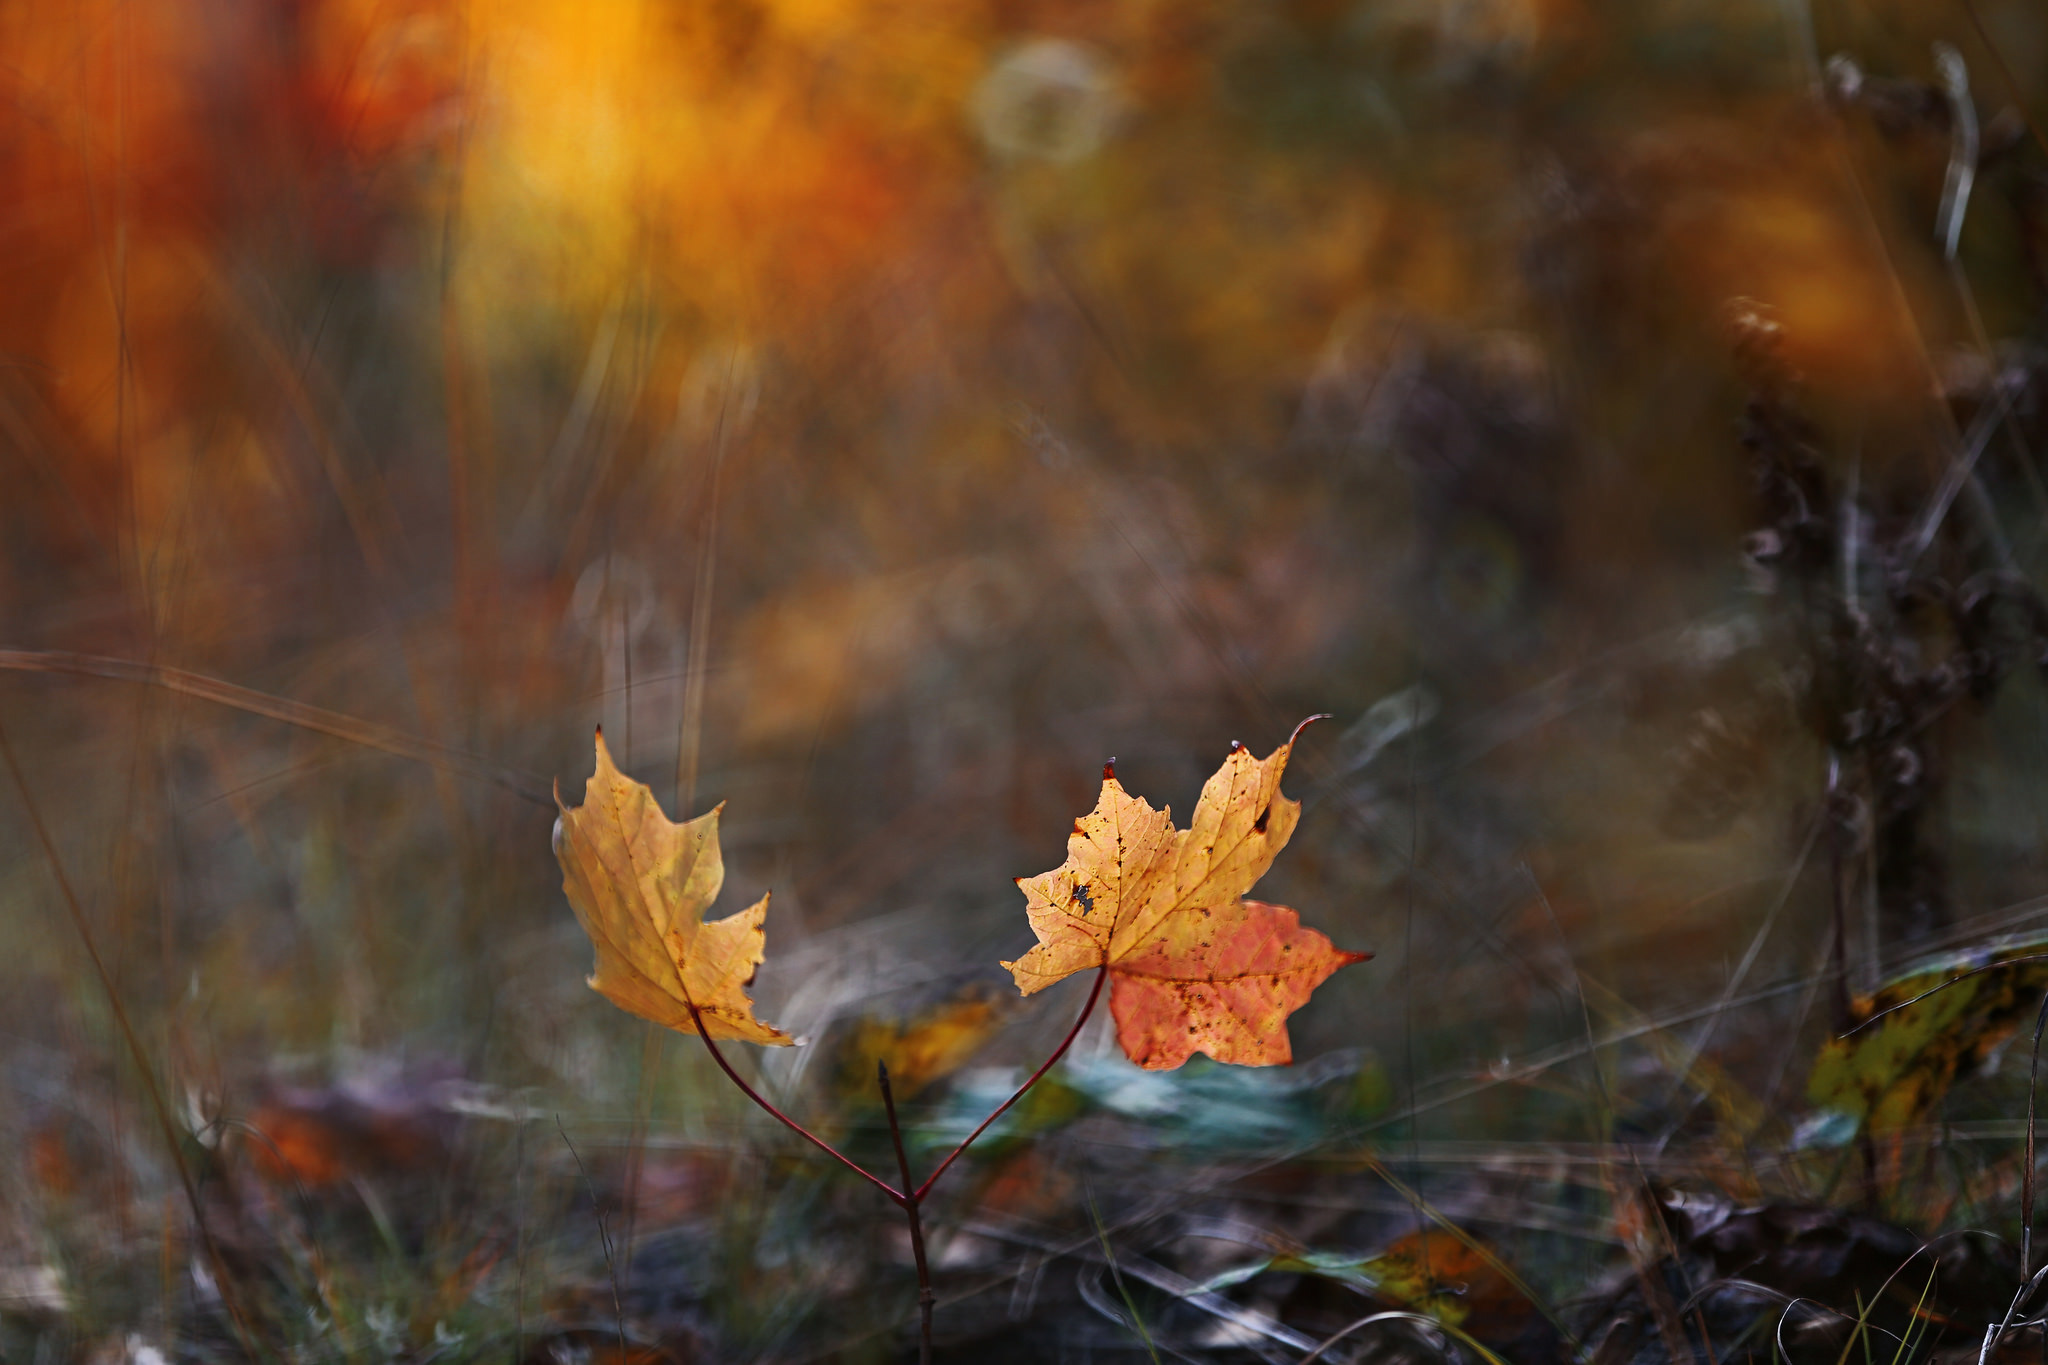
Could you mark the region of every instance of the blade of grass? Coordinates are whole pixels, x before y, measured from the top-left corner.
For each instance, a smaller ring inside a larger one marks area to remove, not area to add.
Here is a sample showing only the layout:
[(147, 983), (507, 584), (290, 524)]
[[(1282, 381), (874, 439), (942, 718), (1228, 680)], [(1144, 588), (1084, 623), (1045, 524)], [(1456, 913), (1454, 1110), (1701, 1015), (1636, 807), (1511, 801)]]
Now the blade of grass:
[(1085, 1194), (1089, 1215), (1107, 1266), (1128, 1314), (1128, 1323), (1136, 1333), (1154, 1365), (1159, 1365), (1159, 1356), (1149, 1332), (1126, 1285), (1112, 1248), (1091, 1188)]
[(157, 687), (418, 762), (445, 772), (491, 783), (528, 802), (553, 810), (555, 804), (546, 783), (529, 773), (499, 765), (468, 752), (376, 723), (287, 699), (167, 665), (61, 651), (0, 649), (0, 671), (94, 678)]
[(107, 1000), (113, 1018), (143, 1085), (167, 1152), (176, 1171), (233, 1330), (246, 1355), (253, 1359), (261, 1358), (238, 1293), (200, 1199), (197, 1185), (155, 1070), (100, 951), (90, 925), (9, 740), (4, 724), (0, 724), (0, 759), (4, 761), (72, 923)]
[(614, 1309), (619, 1356), (621, 1363), (627, 1359), (628, 1343), (623, 1317), (622, 1299), (614, 1256), (613, 1244), (605, 1214), (599, 1202), (596, 1189), (558, 1114), (555, 1116), (557, 1129), (576, 1164), (592, 1203), (600, 1235), (600, 1242), (606, 1265)]
[(2032, 1276), (2032, 1235), (2035, 1209), (2037, 1140), (2036, 1135), (2039, 1061), (2044, 1028), (2048, 1028), (2048, 993), (2045, 992), (2032, 1039), (2022, 1181), (2021, 1276), (2023, 1282)]
[(1583, 1344), (1563, 1321), (1511, 1266), (1436, 1208), (1419, 1193), (1400, 1181), (1382, 1162), (1368, 1153), (1363, 1158), (1364, 1164), (1406, 1200), (1420, 1214), (1452, 1236), (1498, 1274), (1548, 1322), (1566, 1344), (1573, 1357), (1583, 1359), (1585, 1355)]
[(1406, 1311), (1381, 1311), (1356, 1320), (1318, 1344), (1298, 1365), (1314, 1365), (1331, 1347), (1356, 1332), (1381, 1323), (1397, 1321), (1411, 1323), (1431, 1331), (1443, 1333), (1469, 1348), (1489, 1365), (1508, 1365), (1500, 1357), (1461, 1329), (1440, 1322), (1425, 1315)]

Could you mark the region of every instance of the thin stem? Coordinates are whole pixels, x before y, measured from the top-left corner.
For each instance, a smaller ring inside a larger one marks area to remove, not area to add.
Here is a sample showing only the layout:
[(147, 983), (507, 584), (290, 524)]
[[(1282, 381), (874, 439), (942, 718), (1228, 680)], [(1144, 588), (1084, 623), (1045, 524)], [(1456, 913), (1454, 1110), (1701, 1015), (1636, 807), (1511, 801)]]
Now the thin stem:
[(558, 1131), (577, 1166), (592, 1202), (613, 1299), (619, 1356), (622, 1362), (627, 1358), (628, 1340), (624, 1323), (618, 1273), (614, 1257), (614, 1245), (603, 1208), (594, 1185), (562, 1122), (558, 1113), (555, 1118)]
[(2032, 1276), (2033, 1231), (2036, 1184), (2036, 1128), (2039, 1062), (2044, 1029), (2048, 1029), (2048, 994), (2044, 996), (2032, 1041), (2022, 1186), (2021, 1274), (2023, 1280)]
[[(1843, 789), (1839, 757), (1830, 754), (1827, 784), (1827, 804), (1834, 821), (1831, 842), (1832, 922), (1832, 973), (1834, 979), (1835, 1031), (1840, 1036), (1851, 1030), (1853, 1010), (1848, 977), (1847, 907), (1848, 877), (1846, 851), (1852, 828), (1850, 798)], [(1863, 1201), (1867, 1211), (1874, 1213), (1881, 1209), (1878, 1157), (1868, 1122), (1859, 1127), (1858, 1141), (1862, 1167)], [(1874, 956), (1878, 945), (1874, 940), (1871, 946)]]
[(941, 1162), (925, 1182), (913, 1189), (910, 1168), (885, 1063), (878, 1063), (879, 1082), (904, 1188), (894, 1188), (783, 1113), (759, 1093), (731, 1066), (708, 1032), (702, 1013), (686, 993), (684, 1001), (695, 1030), (715, 1062), (740, 1091), (764, 1112), (874, 1186), (906, 1212), (919, 1284), (920, 1326), (920, 1365), (931, 1365), (931, 1320), (935, 1303), (921, 1225), (920, 1205), (940, 1176), (1002, 1115), (1029, 1091), (1071, 1048), (1100, 998), (1107, 975), (1106, 962), (1100, 968), (1083, 1010), (1057, 1048), (1034, 1073)]
[(906, 1196), (850, 1159), (829, 1143), (813, 1134), (781, 1111), (752, 1088), (727, 1061), (709, 1034), (698, 1008), (686, 998), (685, 1002), (698, 1035), (717, 1064), (746, 1097), (779, 1122), (875, 1186), (894, 1202), (902, 1205)]
[(1096, 980), (1081, 1014), (1055, 1051), (1004, 1103), (995, 1110), (939, 1164), (925, 1182), (909, 1195), (913, 1202), (921, 1201), (939, 1178), (998, 1118), (1021, 1099), (1060, 1059), (1075, 1041), (1098, 1001), (1106, 978), (1107, 966), (1106, 962), (1098, 971)]
[(1048, 1059), (939, 1164), (923, 1184), (907, 1194), (893, 1187), (796, 1122), (761, 1095), (731, 1066), (707, 1031), (700, 1011), (691, 1000), (684, 1000), (695, 1028), (714, 1061), (743, 1094), (770, 1116), (870, 1183), (897, 1204), (921, 1202), (941, 1175), (1000, 1117), (1040, 1080), (1074, 1043), (1099, 999), (1106, 976), (1106, 963), (1098, 972), (1096, 980), (1082, 1012), (1063, 1040)]
[[(898, 1199), (907, 1218), (919, 1288), (920, 1328), (920, 1365), (930, 1365), (933, 1309), (935, 1301), (921, 1225), (919, 1196)], [(878, 1078), (889, 1128), (904, 1187), (908, 1191), (912, 1185), (912, 1178), (885, 1061), (878, 1060)]]
[(1330, 1348), (1355, 1331), (1384, 1322), (1399, 1321), (1412, 1324), (1426, 1331), (1446, 1334), (1472, 1350), (1489, 1365), (1504, 1365), (1501, 1358), (1460, 1329), (1420, 1313), (1392, 1310), (1372, 1314), (1353, 1322), (1324, 1340), (1296, 1365), (1312, 1365), (1323, 1358)]
[(1831, 753), (1829, 760), (1826, 797), (1834, 825), (1831, 835), (1831, 953), (1834, 981), (1835, 1030), (1838, 1035), (1850, 1027), (1852, 1008), (1848, 976), (1847, 909), (1848, 876), (1846, 856), (1852, 813), (1847, 803), (1850, 799), (1842, 789), (1839, 759)]
[(1153, 1365), (1159, 1365), (1159, 1354), (1118, 1266), (1105, 1226), (1090, 1190), (1084, 1185), (1087, 1206), (1106, 1265), (1124, 1304), (1128, 1325), (1138, 1337)]
[(1846, 1039), (1876, 1024), (1885, 1018), (1932, 996), (1980, 975), (2015, 965), (2048, 960), (2048, 954), (2027, 954), (2002, 958), (1959, 973), (1938, 985), (1871, 1015), (1854, 1026), (1835, 1035), (1839, 1039)]
[(193, 1221), (239, 1343), (252, 1359), (259, 1358), (236, 1280), (231, 1275), (205, 1213), (195, 1176), (185, 1157), (178, 1130), (151, 1059), (144, 1048), (115, 981), (97, 945), (81, 901), (75, 891), (5, 731), (0, 726), (0, 757), (8, 770), (74, 928), (87, 955), (142, 1085), (189, 1207)]

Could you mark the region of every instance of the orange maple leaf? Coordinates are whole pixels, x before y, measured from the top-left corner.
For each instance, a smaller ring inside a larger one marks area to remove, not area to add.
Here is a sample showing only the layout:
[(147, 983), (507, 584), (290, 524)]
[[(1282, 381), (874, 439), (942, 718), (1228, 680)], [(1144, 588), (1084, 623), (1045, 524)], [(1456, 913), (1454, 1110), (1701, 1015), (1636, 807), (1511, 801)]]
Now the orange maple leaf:
[(1279, 784), (1295, 737), (1260, 761), (1238, 744), (1205, 785), (1187, 830), (1174, 830), (1169, 814), (1127, 794), (1108, 765), (1095, 811), (1076, 822), (1063, 866), (1019, 882), (1038, 944), (1017, 961), (1004, 963), (1026, 996), (1080, 971), (1107, 966), (1119, 1042), (1130, 1059), (1149, 1069), (1173, 1069), (1199, 1050), (1219, 1061), (1247, 1065), (1287, 1064), (1293, 1059), (1285, 1021), (1338, 968), (1371, 956), (1336, 949), (1321, 932), (1303, 927), (1291, 908), (1242, 899), (1285, 845), (1299, 820), (1300, 803), (1280, 796)]
[(763, 958), (766, 897), (745, 910), (709, 924), (702, 917), (721, 889), (724, 872), (718, 838), (719, 807), (681, 825), (668, 820), (647, 785), (626, 777), (615, 767), (600, 730), (596, 739), (596, 768), (587, 785), (583, 806), (559, 808), (553, 846), (564, 873), (564, 890), (597, 955), (590, 986), (622, 1009), (679, 1032), (696, 1033), (692, 1005), (710, 1037), (788, 1046), (794, 1039), (757, 1019), (745, 991)]

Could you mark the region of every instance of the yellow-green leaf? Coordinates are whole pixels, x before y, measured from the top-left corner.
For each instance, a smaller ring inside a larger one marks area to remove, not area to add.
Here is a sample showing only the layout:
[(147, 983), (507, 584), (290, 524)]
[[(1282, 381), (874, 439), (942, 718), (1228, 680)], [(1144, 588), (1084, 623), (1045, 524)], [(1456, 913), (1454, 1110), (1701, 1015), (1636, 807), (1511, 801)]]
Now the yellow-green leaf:
[(1809, 1075), (1806, 1098), (1818, 1109), (1884, 1133), (1908, 1127), (1928, 1117), (1960, 1076), (1979, 1069), (2035, 1014), (2048, 984), (2048, 966), (2041, 943), (2016, 943), (1949, 957), (1906, 973), (1852, 1003), (1851, 1026), (1876, 1020), (1826, 1042)]

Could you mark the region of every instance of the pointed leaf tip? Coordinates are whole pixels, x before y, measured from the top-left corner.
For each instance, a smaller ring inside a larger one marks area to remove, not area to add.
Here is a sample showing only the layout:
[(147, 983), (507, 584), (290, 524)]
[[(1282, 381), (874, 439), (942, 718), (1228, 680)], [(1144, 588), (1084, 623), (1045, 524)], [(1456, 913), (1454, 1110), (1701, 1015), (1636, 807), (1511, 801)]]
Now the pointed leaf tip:
[(1114, 770), (1116, 759), (1113, 757), (1103, 765), (1102, 775), (1105, 781), (1113, 781), (1117, 779)]

